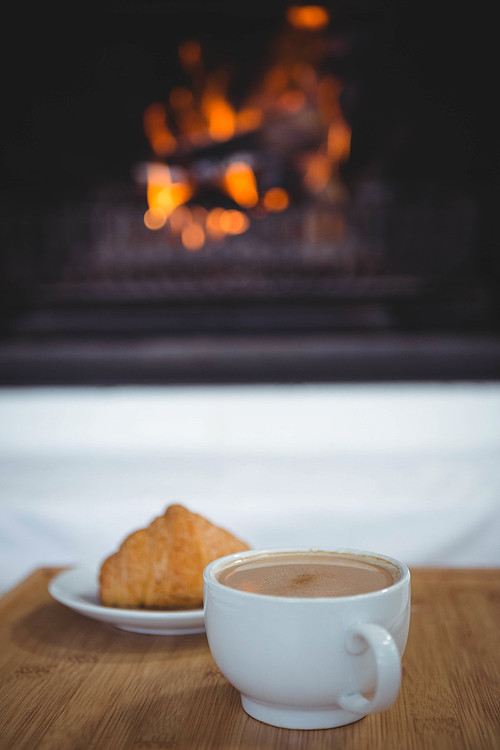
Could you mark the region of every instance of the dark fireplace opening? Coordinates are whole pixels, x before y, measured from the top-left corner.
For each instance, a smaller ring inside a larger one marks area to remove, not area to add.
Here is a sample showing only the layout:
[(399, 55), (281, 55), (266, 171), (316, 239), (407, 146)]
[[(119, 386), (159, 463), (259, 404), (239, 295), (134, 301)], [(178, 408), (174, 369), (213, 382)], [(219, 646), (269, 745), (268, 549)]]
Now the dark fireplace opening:
[(12, 73), (6, 85), (2, 131), (0, 380), (4, 383), (135, 382), (398, 378), (499, 376), (499, 298), (500, 266), (495, 220), (498, 191), (498, 156), (491, 112), (492, 59), (488, 36), (479, 15), (451, 17), (425, 3), (409, 10), (396, 3), (361, 1), (314, 4), (283, 3), (107, 2), (94, 9), (18, 14), (12, 21), (13, 36), (4, 53)]

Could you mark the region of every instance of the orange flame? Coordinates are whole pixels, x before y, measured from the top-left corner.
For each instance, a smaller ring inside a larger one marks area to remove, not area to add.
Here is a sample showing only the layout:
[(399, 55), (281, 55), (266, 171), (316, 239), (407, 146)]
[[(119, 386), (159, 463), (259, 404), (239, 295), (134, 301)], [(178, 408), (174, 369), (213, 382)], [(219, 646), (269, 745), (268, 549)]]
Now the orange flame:
[(173, 182), (171, 176), (171, 172), (166, 164), (147, 164), (147, 199), (149, 208), (144, 218), (144, 222), (148, 228), (161, 228), (175, 208), (189, 200), (193, 192), (192, 186), (187, 181), (181, 180)]
[(305, 5), (303, 6), (292, 6), (288, 8), (286, 15), (288, 22), (293, 26), (297, 28), (311, 30), (317, 30), (323, 28), (328, 25), (330, 19), (328, 11), (324, 7), (317, 5)]
[(143, 121), (144, 131), (150, 143), (152, 149), (158, 156), (162, 157), (168, 155), (173, 152), (176, 146), (176, 140), (169, 128), (167, 124), (167, 117), (166, 108), (161, 103), (153, 103), (146, 108), (143, 115)]
[(208, 121), (208, 126), (209, 132), (213, 139), (217, 141), (225, 141), (230, 139), (233, 135), (235, 131), (235, 114), (233, 109), (224, 98), (220, 97), (212, 97), (205, 101), (204, 108)]
[[(210, 146), (212, 141), (223, 142), (259, 127), (266, 116), (277, 116), (285, 123), (301, 110), (304, 114), (299, 123), (312, 121), (317, 133), (323, 133), (322, 143), (316, 151), (301, 151), (296, 162), (302, 166), (305, 187), (313, 194), (321, 193), (338, 175), (340, 163), (350, 156), (351, 130), (344, 118), (340, 104), (341, 80), (332, 75), (320, 75), (318, 65), (321, 55), (314, 36), (307, 36), (310, 31), (320, 30), (330, 23), (330, 12), (321, 5), (297, 5), (288, 8), (286, 15), (289, 26), (280, 43), (272, 64), (264, 74), (260, 88), (237, 111), (229, 102), (227, 94), (229, 70), (221, 68), (213, 72), (206, 72), (200, 42), (191, 39), (180, 44), (178, 50), (179, 60), (190, 81), (189, 87), (177, 86), (170, 91), (166, 104), (153, 103), (144, 111), (144, 130), (154, 153), (163, 160), (178, 150), (180, 157), (193, 145)], [(198, 206), (185, 205), (192, 198), (196, 186), (183, 169), (156, 163), (148, 165), (147, 210), (143, 221), (149, 229), (158, 229), (167, 224), (171, 236), (189, 250), (199, 250), (207, 240), (222, 241), (227, 235), (243, 233), (250, 225), (249, 217), (243, 211), (248, 208), (256, 219), (272, 212), (284, 211), (289, 206), (290, 196), (283, 188), (275, 187), (259, 194), (257, 178), (249, 163), (241, 159), (232, 162), (221, 171), (214, 168), (208, 177), (199, 169), (200, 179), (215, 183), (232, 198), (242, 210), (227, 210), (218, 207), (207, 211)]]
[(258, 195), (256, 178), (252, 169), (245, 161), (233, 161), (227, 168), (224, 175), (223, 186), (228, 195), (237, 203), (244, 208), (249, 208), (256, 205), (259, 197)]
[(351, 139), (351, 128), (342, 118), (331, 124), (328, 131), (327, 150), (328, 155), (334, 162), (338, 163), (346, 160), (350, 157)]
[(236, 127), (236, 112), (226, 99), (225, 90), (225, 85), (220, 76), (213, 75), (209, 79), (204, 89), (201, 101), (201, 110), (206, 120), (209, 133), (212, 138), (217, 141), (225, 141), (230, 139), (234, 135)]

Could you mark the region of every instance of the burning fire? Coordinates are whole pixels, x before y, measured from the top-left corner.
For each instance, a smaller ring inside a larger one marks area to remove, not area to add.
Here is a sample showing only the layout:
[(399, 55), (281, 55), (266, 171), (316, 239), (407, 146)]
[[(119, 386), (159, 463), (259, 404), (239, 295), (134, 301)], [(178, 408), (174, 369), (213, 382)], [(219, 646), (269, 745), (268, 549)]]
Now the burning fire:
[(214, 141), (223, 142), (228, 140), (235, 134), (236, 126), (236, 112), (226, 98), (225, 86), (221, 76), (212, 75), (208, 77), (207, 82), (201, 100), (201, 111), (205, 118), (208, 132), (211, 137)]
[(167, 165), (155, 163), (147, 164), (147, 199), (149, 208), (145, 216), (145, 225), (152, 229), (158, 229), (163, 226), (176, 207), (186, 203), (192, 196), (193, 190), (187, 179), (180, 175), (177, 181), (172, 180), (171, 171)]
[[(330, 22), (329, 12), (320, 5), (290, 6), (286, 13), (287, 26), (275, 46), (276, 56), (263, 76), (261, 84), (238, 111), (228, 98), (228, 72), (224, 69), (206, 71), (202, 47), (197, 40), (184, 41), (178, 48), (179, 63), (191, 80), (191, 85), (173, 87), (164, 103), (157, 102), (149, 105), (143, 115), (144, 132), (158, 161), (146, 166), (148, 207), (143, 222), (151, 230), (167, 229), (188, 251), (200, 250), (207, 241), (220, 243), (228, 235), (240, 234), (249, 228), (252, 217), (286, 210), (290, 204), (290, 192), (286, 188), (287, 175), (294, 172), (305, 194), (318, 195), (338, 176), (339, 165), (349, 158), (351, 131), (343, 116), (339, 102), (342, 85), (336, 77), (319, 73), (317, 48), (311, 42)], [(192, 203), (204, 188), (219, 196), (220, 205), (208, 209)], [(267, 162), (276, 161), (276, 155), (285, 160), (274, 184)], [(241, 137), (252, 138), (249, 154), (240, 150)], [(316, 137), (317, 147), (311, 149), (310, 143)], [(227, 157), (228, 147), (228, 143), (233, 155)]]
[(244, 208), (250, 208), (256, 205), (259, 199), (257, 183), (254, 173), (250, 165), (243, 161), (234, 161), (225, 170), (223, 181), (223, 186), (227, 194), (234, 199), (234, 201)]
[(153, 103), (146, 108), (143, 117), (143, 125), (145, 133), (155, 154), (160, 157), (166, 157), (176, 149), (177, 141), (167, 125), (167, 114), (166, 107), (160, 103)]
[(312, 29), (316, 30), (326, 27), (330, 20), (328, 11), (324, 7), (317, 5), (307, 5), (303, 6), (293, 6), (289, 7), (286, 14), (288, 22), (293, 26), (303, 29)]

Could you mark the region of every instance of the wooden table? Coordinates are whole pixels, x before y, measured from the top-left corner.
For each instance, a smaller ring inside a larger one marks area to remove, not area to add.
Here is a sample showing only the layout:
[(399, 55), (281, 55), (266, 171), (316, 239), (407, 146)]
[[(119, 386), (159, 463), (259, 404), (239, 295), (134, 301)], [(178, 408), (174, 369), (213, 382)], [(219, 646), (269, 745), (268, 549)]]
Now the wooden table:
[(0, 600), (0, 747), (7, 750), (76, 749), (134, 750), (157, 748), (301, 749), (370, 750), (500, 749), (500, 570), (451, 570), (421, 569), (412, 571), (412, 617), (409, 642), (404, 658), (402, 691), (395, 705), (383, 714), (369, 716), (352, 725), (330, 730), (300, 731), (274, 728), (248, 717), (241, 708), (238, 694), (219, 672), (212, 659), (204, 635), (168, 637), (129, 634), (77, 614), (51, 599), (46, 586), (56, 569), (40, 569)]

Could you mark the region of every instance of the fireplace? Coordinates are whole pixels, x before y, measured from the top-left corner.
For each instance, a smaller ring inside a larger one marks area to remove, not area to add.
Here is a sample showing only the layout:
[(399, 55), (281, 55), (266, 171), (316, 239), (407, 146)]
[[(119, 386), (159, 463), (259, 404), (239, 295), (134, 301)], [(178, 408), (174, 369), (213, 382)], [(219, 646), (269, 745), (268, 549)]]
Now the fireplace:
[[(488, 68), (473, 45), (473, 25), (459, 19), (440, 19), (422, 4), (414, 14), (383, 2), (306, 4), (275, 3), (237, 7), (227, 3), (105, 3), (102, 9), (42, 20), (46, 34), (37, 34), (36, 21), (22, 39), (21, 84), (12, 84), (10, 112), (3, 124), (4, 174), (0, 222), (3, 237), (1, 346), (9, 382), (78, 379), (76, 372), (45, 373), (42, 352), (97, 346), (105, 360), (105, 348), (154, 340), (183, 343), (203, 337), (277, 351), (271, 341), (332, 342), (332, 359), (350, 341), (367, 353), (377, 340), (390, 343), (392, 373), (397, 352), (408, 351), (409, 341), (432, 339), (434, 356), (451, 336), (464, 363), (475, 350), (477, 369), (456, 369), (458, 375), (498, 377), (498, 262), (491, 229), (495, 202), (493, 140), (488, 139), (483, 85)], [(376, 377), (376, 368), (351, 366), (344, 377)], [(125, 367), (111, 381), (128, 378)], [(96, 380), (107, 380), (104, 365)]]

